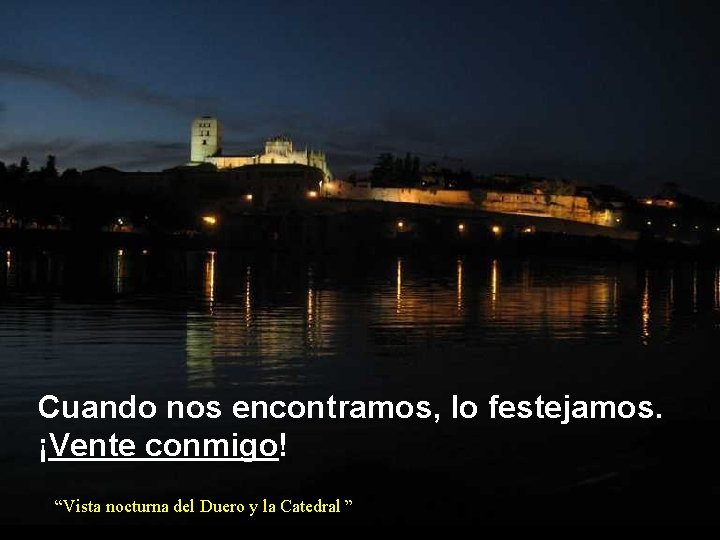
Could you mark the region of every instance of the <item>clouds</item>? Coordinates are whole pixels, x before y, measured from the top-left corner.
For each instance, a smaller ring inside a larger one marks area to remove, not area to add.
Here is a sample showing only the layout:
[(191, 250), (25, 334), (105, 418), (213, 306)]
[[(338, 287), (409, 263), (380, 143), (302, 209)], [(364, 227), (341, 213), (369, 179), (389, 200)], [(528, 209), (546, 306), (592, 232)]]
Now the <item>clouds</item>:
[[(157, 91), (112, 74), (44, 62), (0, 58), (0, 76), (26, 80), (56, 88), (90, 100), (137, 104), (158, 111), (165, 111), (187, 120), (188, 130), (191, 118), (200, 114), (216, 113), (225, 127), (225, 150), (231, 152), (251, 152), (260, 150), (264, 138), (281, 132), (290, 135), (299, 147), (306, 145), (327, 151), (334, 171), (342, 174), (354, 171), (362, 174), (368, 170), (379, 153), (388, 152), (403, 155), (407, 152), (419, 155), (423, 161), (442, 161), (444, 156), (464, 159), (463, 164), (470, 166), (487, 152), (492, 143), (489, 139), (495, 137), (465, 117), (450, 119), (439, 111), (400, 106), (383, 108), (373, 113), (359, 111), (338, 117), (338, 112), (324, 114), (296, 108), (266, 106), (261, 109), (243, 109), (242, 96), (222, 110), (217, 98), (194, 99)], [(153, 169), (184, 163), (189, 153), (187, 132), (170, 135), (172, 148), (165, 148), (163, 141), (85, 142), (59, 137), (45, 141), (26, 141), (0, 146), (0, 158), (15, 160), (22, 155), (42, 160), (48, 152), (57, 155), (62, 165), (83, 168), (102, 164), (134, 168), (144, 166)], [(0, 102), (0, 121), (2, 121), (4, 104)]]
[(176, 96), (153, 90), (138, 84), (134, 84), (114, 75), (84, 70), (72, 67), (55, 65), (38, 62), (19, 61), (0, 57), (0, 76), (24, 79), (38, 82), (67, 91), (87, 99), (114, 99), (159, 109), (186, 116), (194, 116), (198, 111), (198, 103), (214, 103), (213, 99), (206, 97), (189, 98)]
[[(89, 100), (129, 103), (171, 113), (187, 119), (188, 131), (191, 118), (200, 114), (216, 113), (225, 127), (225, 150), (231, 152), (257, 152), (262, 146), (263, 138), (282, 133), (292, 136), (299, 146), (307, 145), (329, 151), (339, 172), (368, 170), (379, 151), (409, 151), (415, 146), (430, 144), (439, 138), (431, 127), (406, 112), (386, 111), (372, 118), (346, 118), (342, 120), (322, 118), (308, 111), (267, 108), (253, 111), (220, 111), (220, 99), (206, 97), (194, 99), (161, 92), (130, 82), (118, 76), (79, 68), (36, 61), (23, 61), (0, 57), (0, 77), (22, 79), (62, 90)], [(127, 168), (145, 167), (156, 169), (184, 163), (189, 158), (188, 133), (177, 133), (177, 142), (165, 143), (161, 141), (85, 142), (61, 136), (43, 141), (25, 140), (0, 144), (0, 160), (16, 161), (26, 154), (33, 162), (44, 161), (46, 154), (55, 154), (61, 166), (83, 168), (105, 165)], [(7, 104), (0, 101), (0, 122)], [(231, 106), (243, 105), (241, 98)]]
[(43, 164), (48, 154), (56, 155), (59, 169), (70, 168), (87, 169), (99, 166), (108, 166), (124, 170), (156, 170), (184, 164), (190, 157), (187, 143), (151, 141), (128, 141), (88, 142), (65, 138), (42, 141), (18, 141), (0, 145), (0, 161), (11, 162), (18, 162), (22, 156), (28, 156), (32, 168), (36, 168)]
[[(301, 105), (262, 103), (234, 95), (226, 104), (215, 98), (190, 98), (159, 91), (111, 74), (35, 61), (21, 61), (0, 57), (0, 79), (20, 79), (62, 90), (96, 103), (83, 103), (77, 115), (90, 123), (102, 121), (89, 115), (100, 107), (112, 110), (113, 103), (142, 105), (157, 114), (143, 115), (142, 122), (163, 124), (152, 139), (132, 140), (132, 136), (118, 134), (109, 123), (94, 131), (106, 134), (107, 140), (87, 140), (65, 137), (67, 125), (48, 126), (45, 140), (33, 140), (10, 113), (14, 104), (6, 94), (0, 102), (0, 161), (15, 162), (27, 155), (35, 167), (43, 163), (49, 153), (57, 156), (59, 167), (89, 168), (104, 165), (130, 170), (156, 170), (186, 163), (189, 157), (189, 131), (191, 118), (200, 114), (216, 114), (224, 125), (225, 153), (253, 153), (261, 151), (264, 138), (283, 133), (292, 137), (298, 148), (309, 147), (327, 152), (331, 170), (342, 177), (354, 172), (364, 176), (371, 168), (378, 154), (387, 152), (402, 156), (407, 152), (418, 155), (424, 163), (435, 161), (485, 174), (506, 173), (572, 177), (581, 181), (615, 183), (642, 194), (665, 180), (678, 180), (684, 186), (717, 197), (720, 190), (715, 171), (720, 170), (720, 161), (706, 145), (679, 144), (678, 137), (689, 139), (697, 130), (675, 130), (667, 153), (647, 152), (648, 130), (611, 122), (590, 121), (573, 111), (565, 115), (529, 109), (521, 114), (498, 120), (497, 115), (479, 114), (449, 114), (441, 109), (389, 103), (371, 110), (319, 110)], [(702, 132), (707, 141), (715, 139), (715, 129)], [(171, 113), (173, 120), (156, 113)]]

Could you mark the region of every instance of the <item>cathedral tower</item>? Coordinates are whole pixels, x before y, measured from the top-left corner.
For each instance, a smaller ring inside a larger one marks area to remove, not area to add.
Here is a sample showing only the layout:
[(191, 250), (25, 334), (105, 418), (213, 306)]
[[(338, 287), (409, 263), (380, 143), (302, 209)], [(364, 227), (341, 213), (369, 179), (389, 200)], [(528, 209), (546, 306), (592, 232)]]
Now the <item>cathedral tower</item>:
[(218, 155), (221, 151), (222, 139), (222, 132), (220, 123), (216, 118), (208, 116), (204, 116), (195, 119), (192, 124), (191, 137), (191, 162), (204, 162), (206, 158)]

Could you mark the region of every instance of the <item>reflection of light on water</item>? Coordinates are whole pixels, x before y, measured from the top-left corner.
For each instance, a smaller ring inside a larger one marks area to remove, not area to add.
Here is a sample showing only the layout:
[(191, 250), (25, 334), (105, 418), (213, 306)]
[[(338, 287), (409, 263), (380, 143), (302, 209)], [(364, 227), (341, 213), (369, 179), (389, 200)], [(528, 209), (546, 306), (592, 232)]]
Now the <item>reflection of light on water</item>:
[(317, 344), (317, 335), (319, 328), (320, 318), (316, 308), (316, 302), (318, 302), (318, 296), (314, 289), (314, 284), (312, 267), (308, 269), (308, 285), (306, 311), (306, 334), (307, 344), (310, 349), (314, 349)]
[(666, 310), (665, 323), (669, 326), (671, 321), (674, 301), (674, 269), (669, 269), (669, 281), (667, 295)]
[(126, 264), (124, 250), (119, 249), (116, 254), (115, 282), (115, 289), (118, 294), (122, 293), (123, 289), (123, 284), (125, 277), (125, 268)]
[(314, 312), (313, 310), (314, 306), (313, 273), (311, 267), (308, 271), (308, 287), (307, 294), (306, 317), (306, 322), (309, 328), (313, 325)]
[(399, 256), (397, 260), (396, 271), (396, 312), (400, 313), (402, 305), (402, 260)]
[(692, 281), (693, 279), (692, 292), (692, 303), (693, 311), (697, 311), (697, 295), (698, 291), (697, 268), (697, 264), (693, 264), (693, 274)]
[(519, 267), (519, 275), (514, 272), (514, 261), (510, 261), (508, 275), (504, 275), (500, 260), (490, 260), (485, 295), (484, 314), (490, 322), (486, 331), (486, 339), (505, 340), (509, 335), (521, 333), (525, 335), (536, 333), (551, 335), (557, 340), (578, 339), (592, 333), (599, 335), (611, 335), (617, 331), (617, 316), (620, 300), (620, 282), (618, 277), (595, 272), (579, 276), (569, 275), (561, 268), (557, 275), (533, 272), (534, 265), (529, 261)]
[(644, 286), (641, 307), (642, 318), (641, 321), (641, 337), (643, 345), (647, 345), (650, 335), (650, 307), (649, 284), (649, 274), (647, 270), (645, 271)]
[(215, 269), (216, 251), (208, 251), (205, 263), (205, 296), (208, 302), (210, 312), (213, 312), (215, 301)]
[(524, 261), (521, 268), (521, 282), (524, 289), (530, 288), (531, 284), (531, 279), (528, 261)]
[(251, 288), (251, 267), (248, 266), (246, 270), (245, 297), (244, 301), (245, 303), (245, 322), (246, 328), (250, 326), (252, 318)]
[(217, 253), (213, 251), (208, 251), (205, 256), (204, 267), (204, 296), (208, 306), (209, 315), (189, 314), (186, 329), (186, 354), (187, 376), (188, 386), (195, 388), (211, 388), (215, 386), (214, 377), (215, 369), (213, 357), (214, 349), (215, 324), (214, 317), (216, 282), (216, 259)]
[(8, 250), (5, 253), (5, 262), (6, 270), (5, 275), (6, 285), (10, 287), (16, 285), (16, 265), (14, 261), (12, 251)]
[(463, 263), (462, 259), (458, 259), (457, 262), (457, 307), (458, 311), (462, 311), (463, 305)]
[(490, 287), (491, 297), (491, 305), (494, 312), (495, 309), (498, 295), (499, 285), (499, 265), (497, 259), (493, 259), (491, 265)]
[(309, 287), (307, 293), (307, 308), (306, 312), (307, 316), (307, 325), (312, 327), (313, 321), (313, 315), (314, 293), (312, 287)]
[(210, 388), (214, 387), (214, 373), (213, 348), (214, 330), (212, 326), (212, 320), (211, 316), (188, 313), (188, 317), (186, 325), (186, 358), (187, 380), (189, 387), (201, 387)]
[[(235, 260), (225, 253), (217, 272), (236, 271), (221, 274), (222, 296), (211, 316), (204, 304), (187, 318), (187, 379), (189, 386), (225, 386), (228, 381), (252, 381), (277, 386), (304, 384), (314, 378), (320, 365), (312, 360), (353, 348), (358, 358), (368, 352), (391, 355), (405, 347), (426, 347), (430, 339), (443, 346), (469, 334), (472, 347), (503, 346), (517, 342), (520, 337), (548, 342), (617, 339), (623, 343), (631, 331), (637, 344), (637, 292), (643, 305), (641, 328), (643, 341), (651, 345), (662, 334), (664, 297), (658, 306), (655, 295), (666, 290), (668, 274), (661, 274), (665, 285), (650, 292), (650, 271), (634, 274), (623, 266), (623, 273), (561, 264), (549, 267), (544, 261), (537, 270), (532, 261), (520, 271), (514, 260), (503, 261), (502, 276), (499, 259), (484, 259), (480, 283), (473, 279), (475, 269), (470, 262), (466, 281), (464, 258), (455, 257), (455, 280), (452, 284), (452, 258), (442, 263), (442, 279), (424, 279), (423, 268), (416, 273), (413, 265), (407, 280), (403, 274), (406, 255), (396, 259), (396, 280), (393, 284), (386, 265), (384, 284), (376, 273), (370, 278), (375, 287), (369, 294), (333, 290), (335, 275), (326, 280), (319, 275), (316, 289), (313, 270), (305, 266), (306, 278), (298, 280), (290, 267), (277, 278), (257, 262), (249, 269), (247, 260)], [(291, 294), (265, 295), (266, 288), (286, 286), (286, 275), (293, 275)], [(627, 279), (635, 292), (634, 306), (624, 294)], [(194, 260), (197, 271), (207, 258), (204, 250)], [(628, 314), (635, 318), (635, 325), (621, 325)], [(396, 284), (396, 299), (389, 295)]]
[[(600, 280), (594, 280), (589, 287), (590, 296), (589, 301), (583, 299), (580, 293), (574, 301), (579, 305), (587, 301), (587, 308), (589, 311), (602, 310), (607, 311), (612, 304), (611, 291), (609, 279), (602, 279)], [(581, 289), (576, 292), (581, 293)]]
[(619, 283), (616, 275), (614, 278), (613, 284), (612, 305), (613, 313), (616, 313), (618, 309), (619, 287)]

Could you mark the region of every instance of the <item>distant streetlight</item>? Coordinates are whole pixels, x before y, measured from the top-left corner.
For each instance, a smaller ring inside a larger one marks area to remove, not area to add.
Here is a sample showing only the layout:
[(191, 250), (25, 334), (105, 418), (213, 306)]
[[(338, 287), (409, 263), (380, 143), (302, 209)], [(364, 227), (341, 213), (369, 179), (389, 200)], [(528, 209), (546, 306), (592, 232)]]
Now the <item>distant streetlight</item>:
[(244, 196), (245, 200), (249, 202), (253, 200), (253, 195), (250, 193), (249, 193)]
[(307, 193), (308, 198), (317, 198), (318, 196), (318, 192), (314, 190), (312, 190)]
[(459, 223), (458, 226), (458, 231), (462, 233), (465, 229), (465, 225), (463, 223)]
[(401, 220), (397, 222), (397, 228), (401, 230), (403, 229), (405, 225), (403, 221)]
[(499, 236), (502, 232), (502, 228), (498, 225), (493, 225), (491, 229), (491, 230), (494, 235)]
[(647, 221), (647, 226), (651, 226), (652, 225), (652, 221)]
[(207, 225), (210, 226), (215, 226), (217, 223), (217, 219), (215, 216), (211, 215), (207, 215), (202, 217), (202, 222)]

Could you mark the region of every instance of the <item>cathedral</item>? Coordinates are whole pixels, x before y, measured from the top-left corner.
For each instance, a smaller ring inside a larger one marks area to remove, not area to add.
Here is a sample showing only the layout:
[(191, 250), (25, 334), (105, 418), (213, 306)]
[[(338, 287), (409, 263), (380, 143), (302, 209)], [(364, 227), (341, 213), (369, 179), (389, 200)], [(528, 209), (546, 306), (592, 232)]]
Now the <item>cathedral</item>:
[(220, 122), (215, 117), (204, 116), (194, 120), (192, 125), (191, 140), (191, 165), (198, 165), (204, 163), (214, 164), (219, 169), (236, 168), (248, 165), (267, 164), (297, 164), (310, 166), (322, 170), (325, 180), (333, 179), (327, 164), (325, 153), (306, 150), (294, 150), (292, 141), (285, 137), (275, 137), (266, 141), (264, 153), (253, 155), (229, 156), (222, 154), (222, 130)]

